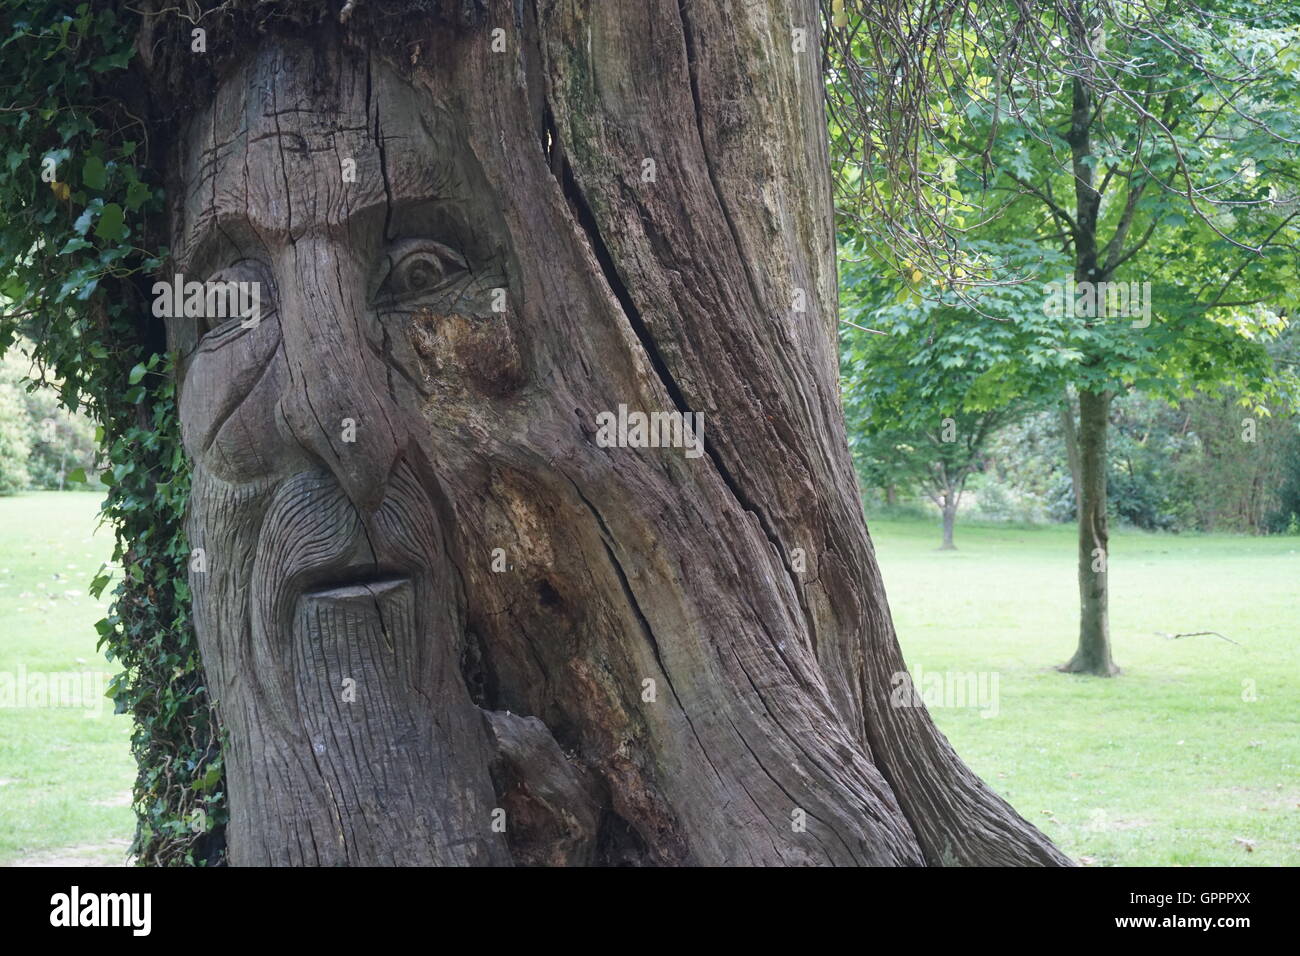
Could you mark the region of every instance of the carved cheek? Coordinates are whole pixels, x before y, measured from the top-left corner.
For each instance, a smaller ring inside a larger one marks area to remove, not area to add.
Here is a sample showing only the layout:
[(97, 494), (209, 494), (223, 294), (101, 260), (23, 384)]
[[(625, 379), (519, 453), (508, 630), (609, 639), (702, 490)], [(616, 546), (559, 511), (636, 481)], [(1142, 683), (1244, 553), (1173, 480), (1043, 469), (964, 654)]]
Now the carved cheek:
[(524, 377), (524, 367), (508, 314), (494, 313), (489, 319), (458, 314), (440, 315), (428, 310), (416, 311), (406, 331), (408, 340), (420, 366), (421, 375), (429, 391), (474, 391), (489, 397), (504, 397), (521, 387)]
[(200, 345), (184, 372), (179, 405), (183, 444), (192, 461), (203, 466), (214, 475), (231, 482), (248, 481), (267, 476), (282, 456), (276, 452), (281, 441), (274, 423), (276, 403), (286, 374), (277, 321), (267, 321), (226, 341)]
[(285, 443), (275, 422), (277, 401), (283, 390), (286, 377), (283, 355), (277, 352), (263, 375), (249, 394), (217, 430), (204, 456), (205, 463), (213, 474), (230, 482), (245, 482), (272, 475), (283, 468)]

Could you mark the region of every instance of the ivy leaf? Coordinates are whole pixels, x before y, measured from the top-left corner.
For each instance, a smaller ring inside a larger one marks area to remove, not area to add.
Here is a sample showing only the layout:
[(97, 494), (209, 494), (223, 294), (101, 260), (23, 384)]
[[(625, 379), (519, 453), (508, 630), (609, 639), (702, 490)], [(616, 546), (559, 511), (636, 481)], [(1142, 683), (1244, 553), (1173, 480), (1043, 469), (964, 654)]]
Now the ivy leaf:
[(148, 200), (151, 194), (151, 188), (145, 183), (137, 180), (130, 183), (128, 187), (125, 203), (127, 209), (133, 212), (138, 210), (143, 203)]
[(147, 371), (146, 367), (144, 363), (139, 363), (134, 366), (129, 373), (128, 380), (129, 384), (135, 385), (141, 381)]
[(85, 186), (97, 190), (103, 190), (107, 181), (107, 170), (103, 162), (98, 156), (91, 155), (85, 161), (82, 172), (82, 181)]
[(103, 206), (95, 232), (96, 236), (107, 241), (116, 241), (125, 237), (126, 233), (124, 210), (118, 203), (110, 203)]
[(74, 229), (78, 234), (83, 236), (88, 232), (97, 212), (102, 207), (102, 201), (98, 200), (93, 200), (86, 208), (76, 220), (74, 223)]
[(209, 767), (203, 777), (198, 781), (192, 785), (192, 789), (199, 793), (210, 789), (216, 785), (221, 779), (221, 765), (215, 764)]
[(73, 469), (66, 474), (65, 480), (70, 483), (87, 483), (87, 477), (84, 468), (79, 467)]
[(74, 236), (69, 239), (60, 250), (57, 255), (61, 256), (68, 255), (86, 248), (93, 247), (91, 243), (80, 236)]

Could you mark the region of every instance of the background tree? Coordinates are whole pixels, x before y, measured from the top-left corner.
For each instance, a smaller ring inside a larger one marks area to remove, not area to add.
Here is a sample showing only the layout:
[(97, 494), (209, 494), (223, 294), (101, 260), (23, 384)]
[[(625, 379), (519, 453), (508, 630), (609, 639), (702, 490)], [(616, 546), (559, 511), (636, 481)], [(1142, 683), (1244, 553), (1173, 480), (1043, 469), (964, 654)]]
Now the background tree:
[(53, 387), (42, 385), (29, 377), (32, 364), (29, 358), (32, 348), (29, 342), (21, 340), (0, 361), (0, 381), (16, 389), (21, 398), (21, 409), (13, 420), (25, 430), (29, 449), (26, 464), (28, 487), (61, 491), (71, 484), (78, 487), (100, 487), (93, 470), (96, 453), (95, 426), (87, 416), (61, 406)]
[(924, 279), (918, 269), (906, 278), (913, 284), (895, 293), (889, 282), (871, 274), (871, 259), (855, 258), (852, 246), (843, 260), (841, 376), (852, 447), (865, 472), (908, 481), (921, 488), (942, 515), (942, 549), (954, 549), (954, 523), (968, 479), (981, 467), (989, 441), (997, 430), (1027, 413), (1057, 382), (1048, 374), (1037, 380), (1023, 371), (1013, 381), (997, 373), (1009, 363), (1039, 367), (1030, 357), (1057, 366), (1069, 360), (1021, 341), (1025, 329), (1012, 321), (989, 319), (990, 311), (1013, 316), (1038, 306), (1039, 292), (1024, 283), (986, 288), (979, 310), (972, 308), (968, 297), (941, 293), (926, 299), (916, 291)]
[(30, 480), (27, 464), (30, 453), (29, 435), (26, 426), (21, 394), (12, 384), (0, 380), (0, 495), (13, 494), (28, 487)]
[[(1118, 280), (1152, 282), (1152, 317), (1106, 314), (1068, 293), (1054, 349), (1073, 358), (1063, 382), (1074, 390), (1062, 421), (1074, 480), (1079, 528), (1080, 633), (1077, 651), (1063, 670), (1113, 675), (1107, 607), (1107, 433), (1114, 394), (1134, 387), (1179, 398), (1199, 389), (1226, 387), (1259, 401), (1276, 392), (1277, 380), (1265, 347), (1295, 308), (1297, 150), (1297, 7), (1280, 3), (1267, 11), (1233, 2), (1177, 5), (1059, 0), (1024, 18), (977, 4), (925, 4), (893, 26), (868, 7), (838, 40), (844, 66), (831, 86), (842, 196), (848, 208), (868, 211), (854, 227), (874, 242), (885, 262), (914, 264), (931, 282), (969, 288), (979, 273), (1055, 285), (1057, 297), (1070, 279), (1086, 290)], [(969, 237), (1004, 230), (1007, 214), (1034, 222), (1034, 242), (1064, 254), (1069, 271), (1027, 273), (970, 257)], [(879, 135), (861, 120), (884, 110), (908, 116)], [(875, 71), (853, 69), (862, 59), (876, 64)]]

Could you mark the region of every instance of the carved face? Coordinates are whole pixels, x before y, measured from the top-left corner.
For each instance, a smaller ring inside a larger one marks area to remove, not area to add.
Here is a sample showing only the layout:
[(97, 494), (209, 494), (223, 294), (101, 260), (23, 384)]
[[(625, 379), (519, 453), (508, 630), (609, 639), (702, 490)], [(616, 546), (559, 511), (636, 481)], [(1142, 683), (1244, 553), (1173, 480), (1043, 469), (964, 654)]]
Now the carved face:
[[(429, 842), (428, 862), (493, 862), (505, 851), (489, 825), (493, 799), (486, 773), (437, 773), (437, 765), (471, 766), (451, 754), (486, 747), (484, 730), (459, 673), (464, 627), (462, 585), (445, 526), (450, 511), (438, 488), (443, 459), (490, 428), (492, 408), (522, 385), (525, 367), (510, 306), (509, 253), (491, 193), (453, 121), (387, 67), (270, 45), (227, 83), (184, 135), (173, 230), (175, 264), (184, 282), (255, 283), (258, 316), (174, 316), (168, 328), (182, 356), (180, 406), (184, 445), (194, 469), (190, 532), (195, 621), (212, 689), (230, 737), (227, 758), (232, 804), (231, 851), (233, 862), (294, 862), (274, 855), (266, 817), (327, 844), (311, 862), (390, 862), (365, 850), (392, 844), (392, 837)], [(376, 808), (345, 827), (333, 825), (340, 800)]]

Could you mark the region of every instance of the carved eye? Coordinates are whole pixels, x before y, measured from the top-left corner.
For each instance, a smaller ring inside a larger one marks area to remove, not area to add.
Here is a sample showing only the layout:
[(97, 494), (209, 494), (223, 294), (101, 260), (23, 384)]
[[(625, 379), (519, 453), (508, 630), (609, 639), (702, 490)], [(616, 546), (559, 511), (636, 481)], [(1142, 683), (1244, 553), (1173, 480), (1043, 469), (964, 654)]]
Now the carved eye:
[(380, 287), (380, 298), (401, 299), (425, 296), (442, 290), (469, 271), (464, 258), (448, 247), (430, 240), (415, 240), (400, 244), (391, 251), (387, 258), (389, 269)]
[(184, 289), (185, 314), (199, 317), (199, 336), (236, 326), (251, 327), (275, 309), (275, 291), (269, 268), (257, 259), (242, 259), (211, 275), (202, 285), (202, 290), (187, 283)]

